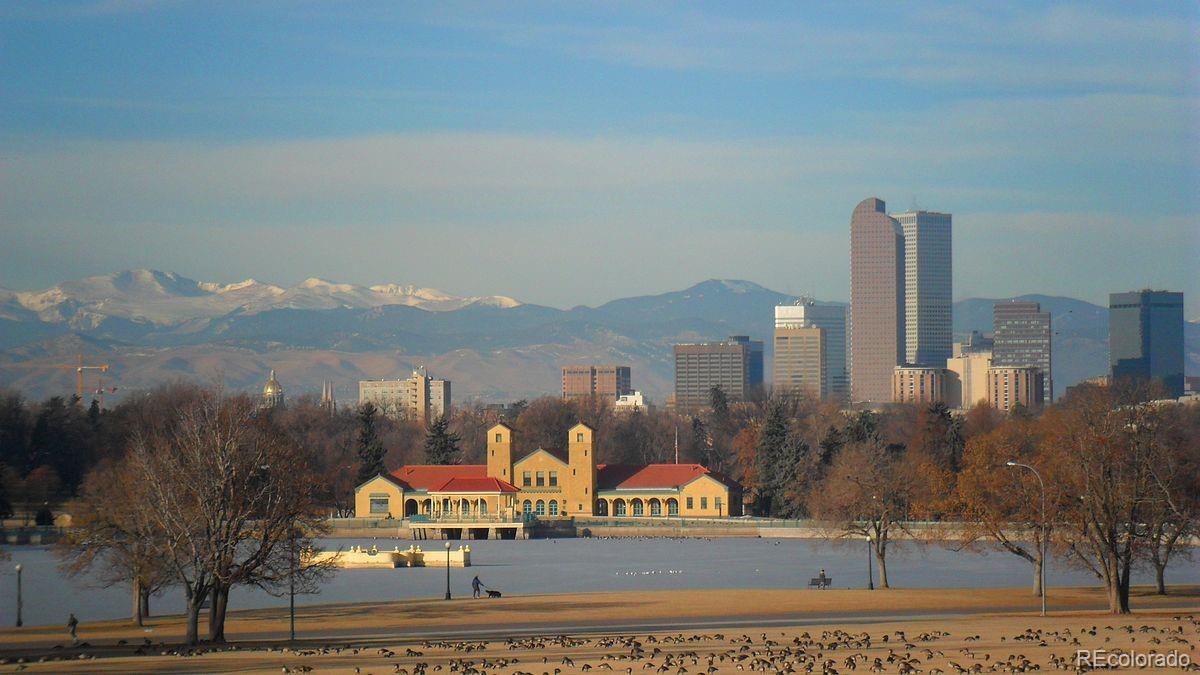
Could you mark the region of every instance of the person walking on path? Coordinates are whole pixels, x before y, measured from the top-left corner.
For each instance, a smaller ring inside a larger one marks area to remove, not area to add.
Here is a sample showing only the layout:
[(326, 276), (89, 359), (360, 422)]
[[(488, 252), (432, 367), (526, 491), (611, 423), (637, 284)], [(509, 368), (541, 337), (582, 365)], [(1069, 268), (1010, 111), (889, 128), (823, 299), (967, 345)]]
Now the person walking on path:
[(77, 631), (78, 621), (74, 614), (70, 613), (67, 625), (73, 644), (78, 644)]
[(471, 583), (472, 588), (473, 592), (473, 598), (480, 598), (481, 587), (482, 585), (480, 580), (477, 574), (473, 579)]

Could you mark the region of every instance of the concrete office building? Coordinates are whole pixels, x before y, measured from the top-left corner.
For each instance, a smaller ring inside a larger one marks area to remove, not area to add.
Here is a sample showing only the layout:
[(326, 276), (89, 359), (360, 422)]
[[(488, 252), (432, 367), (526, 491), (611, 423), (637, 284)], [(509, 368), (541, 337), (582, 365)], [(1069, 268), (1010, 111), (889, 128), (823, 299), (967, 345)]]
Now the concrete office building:
[(1040, 408), (1044, 403), (1044, 376), (1041, 369), (1033, 366), (1025, 367), (1000, 367), (992, 366), (987, 372), (988, 402), (999, 411), (1008, 412), (1019, 405), (1029, 409)]
[(924, 211), (910, 211), (890, 215), (901, 227), (904, 239), (904, 300), (905, 362), (910, 364), (941, 367), (952, 354), (952, 214)]
[(817, 327), (776, 327), (774, 331), (773, 352), (773, 373), (772, 384), (776, 390), (794, 393), (803, 393), (816, 398), (823, 398), (828, 390), (827, 371), (825, 365), (826, 345), (824, 329)]
[(946, 402), (951, 408), (969, 409), (981, 402), (988, 402), (987, 378), (987, 371), (992, 365), (992, 352), (980, 350), (977, 345), (966, 343), (955, 343), (952, 357), (947, 360)]
[(1053, 401), (1051, 337), (1052, 333), (1052, 320), (1049, 312), (1041, 312), (1039, 302), (1010, 300), (995, 303), (993, 311), (994, 317), (994, 332), (993, 365), (999, 367), (1018, 367), (1033, 366), (1042, 369), (1044, 387), (1043, 398), (1046, 403)]
[(946, 392), (947, 370), (942, 368), (919, 366), (898, 366), (893, 369), (892, 388), (892, 401), (896, 403), (909, 403), (928, 404), (946, 400)]
[[(823, 333), (823, 374), (825, 383), (821, 392), (821, 397), (844, 401), (849, 397), (849, 386), (846, 359), (847, 336), (846, 309), (845, 305), (818, 305), (808, 299), (803, 299), (792, 305), (782, 305), (775, 308), (775, 330), (797, 328), (820, 328)], [(778, 372), (778, 351), (777, 350), (774, 382), (777, 387), (781, 381)]]
[(887, 402), (892, 400), (892, 380), (894, 368), (906, 361), (905, 336), (905, 240), (899, 222), (887, 215), (885, 203), (878, 198), (867, 198), (855, 207), (850, 223), (851, 247), (850, 364), (851, 402)]
[(438, 417), (446, 415), (450, 412), (451, 388), (450, 381), (432, 378), (422, 368), (414, 371), (410, 378), (402, 380), (368, 380), (359, 382), (359, 405), (370, 401), (386, 416), (398, 419), (416, 419), (428, 424)]
[(732, 336), (725, 342), (679, 344), (674, 346), (675, 376), (674, 405), (681, 408), (701, 407), (710, 404), (710, 390), (714, 387), (720, 387), (731, 401), (746, 400), (749, 394), (763, 385), (763, 341), (753, 341), (747, 336)]
[(597, 396), (614, 400), (633, 391), (631, 384), (631, 368), (627, 366), (610, 365), (590, 366), (567, 366), (562, 368), (562, 398), (567, 399), (587, 398)]
[(1167, 397), (1178, 398), (1184, 394), (1184, 333), (1183, 292), (1143, 290), (1132, 292), (1110, 294), (1109, 311), (1109, 343), (1111, 374), (1114, 381), (1120, 379), (1153, 380), (1161, 384)]

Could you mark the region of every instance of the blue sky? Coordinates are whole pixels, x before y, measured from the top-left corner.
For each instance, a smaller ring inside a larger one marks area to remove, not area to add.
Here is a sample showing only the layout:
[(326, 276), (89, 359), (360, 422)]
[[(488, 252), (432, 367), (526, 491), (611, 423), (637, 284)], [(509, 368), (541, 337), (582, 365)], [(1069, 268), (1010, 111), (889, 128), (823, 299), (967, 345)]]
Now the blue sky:
[(1044, 292), (1104, 301), (1108, 291), (1151, 286), (1185, 290), (1190, 318), (1200, 317), (1200, 157), (1200, 21), (1196, 3), (977, 4), (893, 3), (488, 3), (196, 2), (100, 0), (82, 3), (0, 3), (0, 286), (35, 289), (65, 279), (143, 265), (226, 283), (252, 277), (284, 284), (315, 276), (356, 283), (411, 282), (465, 294), (498, 293), (558, 307), (679, 288), (709, 277), (746, 278), (777, 289), (837, 300), (848, 297), (848, 220), (855, 203), (868, 196), (882, 197), (894, 211), (917, 206), (955, 215), (955, 296), (962, 297)]

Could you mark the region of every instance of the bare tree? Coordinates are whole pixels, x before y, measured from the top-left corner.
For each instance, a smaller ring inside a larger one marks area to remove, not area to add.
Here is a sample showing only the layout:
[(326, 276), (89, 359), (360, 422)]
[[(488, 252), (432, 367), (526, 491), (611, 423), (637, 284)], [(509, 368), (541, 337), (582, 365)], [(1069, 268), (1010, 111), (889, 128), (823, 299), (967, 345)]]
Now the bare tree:
[(906, 527), (903, 517), (913, 489), (914, 474), (903, 453), (887, 448), (876, 442), (854, 442), (845, 446), (837, 456), (825, 477), (815, 487), (808, 499), (808, 509), (818, 521), (822, 521), (840, 538), (863, 537), (868, 539), (877, 564), (880, 588), (889, 588), (886, 561), (889, 543), (895, 532)]
[(1043, 565), (1044, 533), (1049, 532), (1049, 523), (1044, 523), (1040, 507), (1041, 496), (1039, 483), (1030, 472), (1005, 466), (1009, 459), (1034, 464), (1038, 462), (1037, 432), (1035, 425), (1026, 420), (1013, 419), (967, 443), (954, 495), (954, 512), (957, 517), (957, 532), (949, 533), (954, 548), (968, 548), (980, 542), (992, 542), (1000, 548), (1029, 562), (1032, 566), (1034, 595), (1042, 595), (1041, 570)]
[(1105, 584), (1111, 613), (1128, 613), (1131, 573), (1140, 556), (1145, 554), (1146, 534), (1144, 525), (1156, 495), (1151, 467), (1158, 414), (1154, 406), (1124, 402), (1136, 398), (1124, 396), (1115, 386), (1107, 388), (1094, 387), (1080, 392), (1068, 404), (1048, 411), (1041, 420), (1046, 431), (1048, 457), (1069, 496), (1062, 503), (1065, 526), (1058, 529), (1059, 540), (1070, 558), (1092, 572)]
[(198, 642), (198, 616), (205, 599), (211, 598), (209, 640), (224, 641), (224, 624), (230, 588), (242, 583), (272, 589), (298, 577), (302, 582), (324, 574), (328, 567), (296, 564), (296, 550), (311, 548), (311, 539), (325, 528), (317, 499), (316, 480), (308, 460), (266, 416), (258, 417), (255, 402), (245, 397), (228, 397), (219, 389), (209, 390), (177, 412), (178, 422), (172, 431), (136, 438), (130, 457), (140, 480), (145, 481), (146, 509), (162, 536), (156, 539), (157, 551), (185, 591), (187, 599), (187, 642)]
[(171, 583), (170, 571), (157, 554), (160, 544), (156, 540), (161, 534), (144, 506), (145, 486), (127, 462), (99, 466), (87, 475), (79, 497), (70, 509), (73, 516), (73, 526), (59, 543), (58, 550), (64, 571), (72, 576), (89, 574), (100, 584), (130, 583), (132, 592), (132, 621), (140, 627), (150, 612), (150, 596)]

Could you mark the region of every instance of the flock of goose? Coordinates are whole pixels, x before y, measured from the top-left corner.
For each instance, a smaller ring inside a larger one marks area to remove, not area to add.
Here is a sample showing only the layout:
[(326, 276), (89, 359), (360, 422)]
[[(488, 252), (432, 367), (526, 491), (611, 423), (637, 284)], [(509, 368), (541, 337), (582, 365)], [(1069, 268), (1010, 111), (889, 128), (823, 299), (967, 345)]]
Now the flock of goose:
[[(222, 651), (264, 651), (276, 653), (288, 661), (318, 657), (335, 657), (319, 667), (345, 668), (348, 660), (356, 673), (423, 675), (442, 673), (460, 675), (561, 675), (565, 673), (595, 671), (676, 675), (740, 671), (834, 675), (862, 670), (872, 673), (939, 674), (1023, 673), (1050, 669), (1083, 672), (1089, 669), (1075, 660), (1076, 648), (1106, 646), (1114, 652), (1132, 645), (1159, 652), (1174, 650), (1195, 655), (1200, 646), (1200, 618), (1180, 615), (1166, 625), (1083, 626), (1077, 629), (1045, 630), (1028, 627), (1018, 634), (999, 637), (999, 645), (983, 646), (979, 635), (960, 636), (957, 649), (945, 645), (952, 635), (944, 630), (930, 630), (911, 635), (902, 630), (879, 634), (828, 629), (819, 633), (802, 632), (789, 638), (788, 632), (732, 635), (723, 634), (630, 635), (590, 637), (552, 636), (512, 638), (501, 641), (426, 641), (404, 649), (343, 644), (306, 648), (275, 646), (178, 648), (146, 640), (136, 645), (119, 644), (135, 655), (191, 657)], [(32, 662), (96, 659), (86, 642), (68, 651), (60, 645), (39, 659), (3, 659), (0, 663), (22, 670)], [(1025, 653), (1032, 647), (1053, 649), (1044, 663)], [(314, 670), (311, 664), (281, 666), (282, 673), (304, 673)], [(1200, 671), (1200, 664), (1194, 663), (1187, 669)]]
[[(401, 654), (413, 661), (406, 664), (394, 662), (380, 670), (356, 667), (356, 673), (489, 675), (496, 672), (514, 675), (559, 675), (577, 672), (607, 672), (684, 675), (742, 671), (777, 673), (819, 673), (826, 675), (855, 672), (917, 674), (1024, 673), (1045, 670), (1085, 672), (1090, 668), (1075, 661), (1075, 650), (1084, 644), (1094, 645), (1102, 636), (1104, 644), (1144, 644), (1149, 649), (1195, 652), (1200, 645), (1200, 620), (1193, 616), (1175, 616), (1172, 626), (1087, 626), (1050, 631), (1030, 627), (1015, 635), (1000, 637), (1001, 649), (976, 647), (982, 637), (970, 634), (957, 641), (969, 646), (937, 648), (952, 636), (947, 631), (933, 630), (911, 635), (902, 630), (881, 634), (827, 630), (814, 635), (806, 631), (788, 639), (788, 633), (731, 636), (724, 633), (590, 637), (565, 636), (512, 638), (499, 642), (467, 641), (428, 641)], [(1062, 647), (1062, 652), (1052, 651), (1043, 663), (1026, 654), (1026, 647)], [(384, 648), (373, 653), (386, 659), (401, 655)], [(283, 673), (303, 672), (285, 667)], [(1188, 669), (1200, 671), (1195, 663)]]

